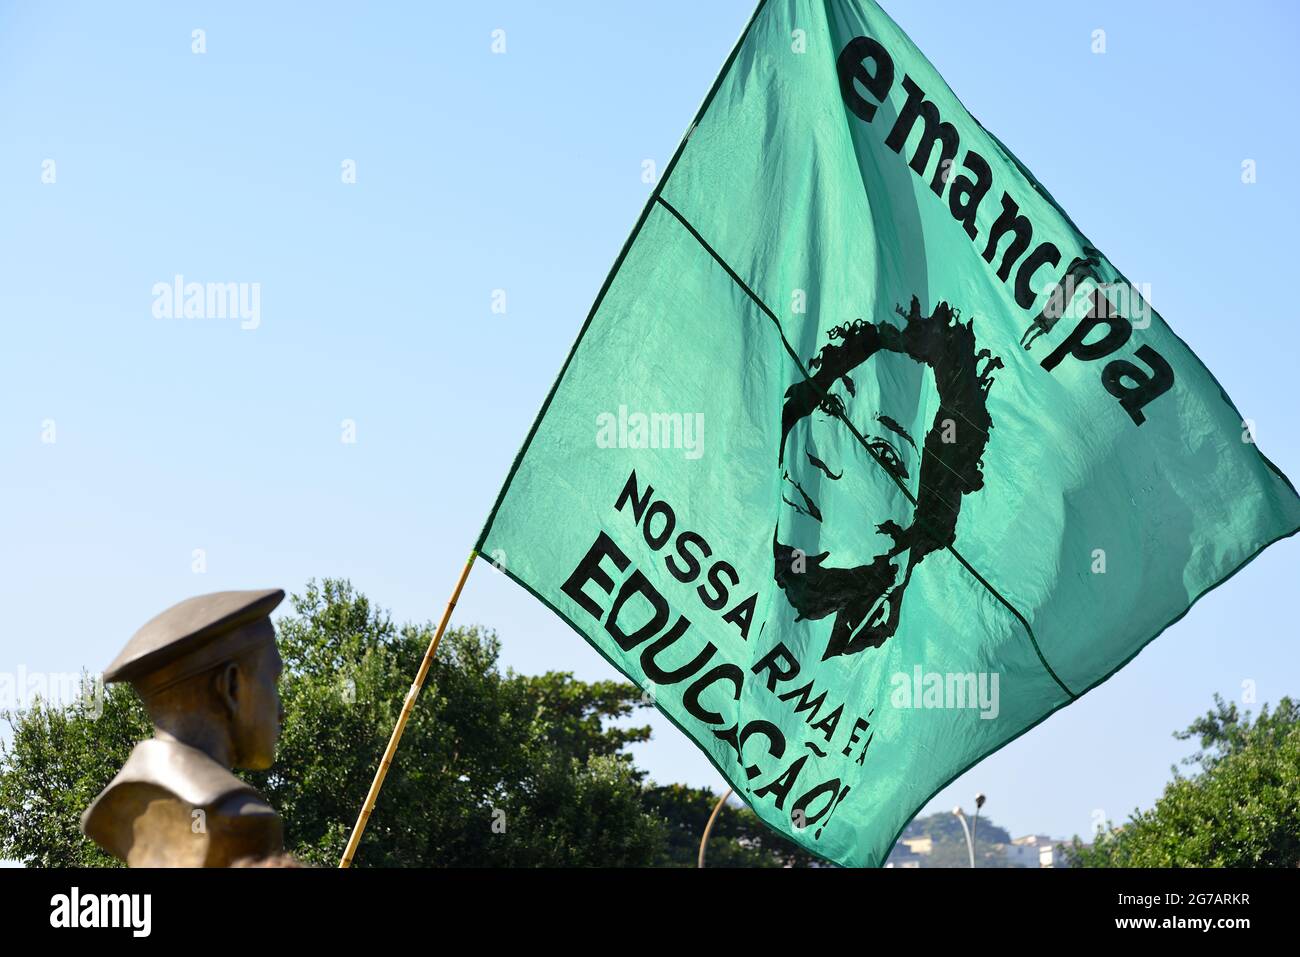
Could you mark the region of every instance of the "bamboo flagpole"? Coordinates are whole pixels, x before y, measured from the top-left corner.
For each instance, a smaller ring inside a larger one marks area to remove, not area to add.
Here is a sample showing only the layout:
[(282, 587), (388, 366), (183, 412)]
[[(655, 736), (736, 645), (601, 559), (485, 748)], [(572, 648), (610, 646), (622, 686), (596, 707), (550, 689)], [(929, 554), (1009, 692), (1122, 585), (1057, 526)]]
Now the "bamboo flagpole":
[(407, 696), (373, 781), (339, 864), (339, 868), (348, 868), (355, 854), (416, 700), (422, 687), (443, 634), (446, 628), (477, 555), (477, 551), (472, 551), (459, 577)]

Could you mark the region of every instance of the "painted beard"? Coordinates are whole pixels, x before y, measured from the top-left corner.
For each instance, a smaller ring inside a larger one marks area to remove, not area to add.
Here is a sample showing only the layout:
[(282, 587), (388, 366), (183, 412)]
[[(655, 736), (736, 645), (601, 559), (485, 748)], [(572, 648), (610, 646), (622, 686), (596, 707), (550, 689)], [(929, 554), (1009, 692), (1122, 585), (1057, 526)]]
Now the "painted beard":
[[(824, 563), (831, 553), (825, 552), (815, 556), (802, 555), (798, 549), (779, 542), (774, 531), (774, 578), (797, 613), (796, 621), (822, 619), (831, 614), (835, 616), (829, 640), (821, 660), (858, 653), (868, 648), (879, 648), (897, 629), (903, 596), (915, 564), (912, 550), (906, 543), (911, 536), (891, 520), (878, 526), (878, 530), (894, 539), (895, 547), (864, 565), (851, 568), (828, 567)], [(796, 570), (796, 562), (804, 565), (801, 571)]]

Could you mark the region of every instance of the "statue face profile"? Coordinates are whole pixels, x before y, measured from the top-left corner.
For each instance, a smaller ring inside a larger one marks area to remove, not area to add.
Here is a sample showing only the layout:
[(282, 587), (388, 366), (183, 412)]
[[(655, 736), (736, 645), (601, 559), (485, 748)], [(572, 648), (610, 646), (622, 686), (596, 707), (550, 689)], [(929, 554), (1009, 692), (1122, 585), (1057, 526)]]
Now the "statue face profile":
[(268, 633), (268, 641), (226, 668), (233, 669), (233, 681), (221, 680), (224, 691), (229, 697), (233, 759), (233, 766), (253, 770), (265, 770), (272, 766), (283, 720), (283, 709), (279, 694), (278, 683), (283, 667), (282, 660), (274, 641), (274, 632), (269, 622), (263, 622)]
[(155, 690), (146, 685), (137, 687), (155, 726), (156, 736), (196, 748), (223, 766), (262, 771), (272, 766), (283, 717), (278, 687), (282, 666), (271, 621), (263, 619), (232, 633), (227, 641), (240, 649), (198, 673)]
[[(972, 323), (961, 323), (958, 311), (941, 302), (930, 316), (923, 315), (914, 296), (903, 326), (859, 320), (829, 330), (828, 341), (808, 366), (810, 378), (793, 384), (785, 395), (780, 463), (785, 506), (774, 531), (774, 578), (801, 620), (833, 619), (823, 660), (880, 647), (898, 628), (905, 595), (915, 569), (930, 554), (953, 544), (963, 498), (983, 487), (982, 458), (993, 425), (987, 411), (987, 392), (1002, 361), (976, 346)], [(852, 376), (860, 370), (891, 386), (878, 392), (901, 398), (907, 408), (876, 408), (875, 389), (859, 389)], [(927, 430), (914, 437), (908, 425), (932, 409)]]

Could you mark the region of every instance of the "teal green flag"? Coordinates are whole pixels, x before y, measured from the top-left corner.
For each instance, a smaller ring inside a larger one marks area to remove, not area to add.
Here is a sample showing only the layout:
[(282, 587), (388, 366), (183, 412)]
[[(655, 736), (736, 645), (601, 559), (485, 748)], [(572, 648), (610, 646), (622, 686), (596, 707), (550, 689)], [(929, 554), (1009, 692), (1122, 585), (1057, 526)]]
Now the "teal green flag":
[(851, 865), (881, 865), (905, 823), (950, 780), (1110, 676), (1202, 596), (1300, 524), (1300, 500), (1207, 369), (1013, 155), (973, 118), (915, 46), (873, 2), (774, 0), (760, 4), (628, 239), (518, 457), (481, 535), (477, 551), (541, 600), (650, 695), (766, 823), (826, 860)]

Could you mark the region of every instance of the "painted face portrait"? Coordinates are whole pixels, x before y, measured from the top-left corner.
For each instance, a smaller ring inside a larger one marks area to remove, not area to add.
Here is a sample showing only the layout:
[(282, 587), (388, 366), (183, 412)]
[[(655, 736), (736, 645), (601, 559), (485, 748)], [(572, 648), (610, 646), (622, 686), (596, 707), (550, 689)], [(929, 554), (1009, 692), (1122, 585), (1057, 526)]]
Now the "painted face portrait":
[(904, 597), (914, 571), (929, 554), (953, 545), (963, 497), (983, 488), (982, 458), (993, 425), (987, 411), (987, 394), (1002, 360), (977, 347), (971, 322), (961, 323), (959, 311), (942, 302), (926, 317), (914, 296), (909, 311), (898, 310), (904, 324), (858, 320), (829, 330), (827, 343), (808, 364), (809, 378), (793, 384), (784, 396), (780, 465), (784, 507), (773, 534), (774, 577), (800, 620), (833, 620), (823, 660), (880, 647), (898, 628)]

